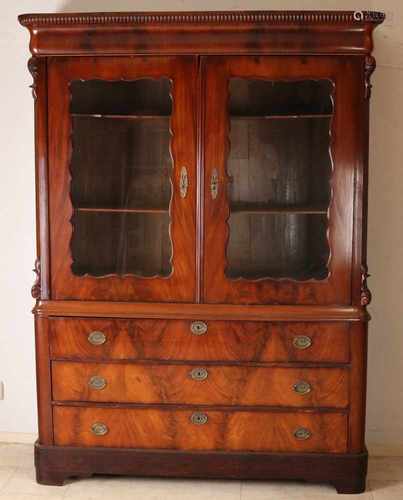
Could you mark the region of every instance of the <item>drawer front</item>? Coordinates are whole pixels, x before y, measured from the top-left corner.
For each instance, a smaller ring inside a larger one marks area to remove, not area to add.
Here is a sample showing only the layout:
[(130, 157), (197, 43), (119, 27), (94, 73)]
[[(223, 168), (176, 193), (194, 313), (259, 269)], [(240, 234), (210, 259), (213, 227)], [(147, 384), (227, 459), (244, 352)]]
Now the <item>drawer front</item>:
[(84, 359), (106, 360), (110, 359), (157, 360), (184, 360), (286, 362), (290, 361), (309, 362), (334, 362), (345, 363), (349, 361), (348, 323), (280, 323), (229, 321), (145, 320), (94, 319), (72, 319), (56, 318), (50, 320), (51, 332), (51, 355), (53, 359)]
[(333, 452), (342, 453), (347, 451), (347, 415), (336, 413), (317, 413), (247, 412), (199, 411), (195, 410), (99, 408), (56, 406), (54, 410), (54, 428), (55, 444), (62, 446), (76, 446), (192, 450), (218, 450), (235, 451), (244, 450), (285, 452), (289, 451), (310, 452)]
[(327, 407), (342, 408), (348, 406), (348, 370), (343, 368), (299, 368), (277, 367), (249, 367), (140, 364), (109, 364), (66, 362), (54, 361), (52, 367), (53, 399), (59, 401), (91, 401), (98, 402), (149, 403), (206, 404), (217, 405), (257, 405), (311, 407)]

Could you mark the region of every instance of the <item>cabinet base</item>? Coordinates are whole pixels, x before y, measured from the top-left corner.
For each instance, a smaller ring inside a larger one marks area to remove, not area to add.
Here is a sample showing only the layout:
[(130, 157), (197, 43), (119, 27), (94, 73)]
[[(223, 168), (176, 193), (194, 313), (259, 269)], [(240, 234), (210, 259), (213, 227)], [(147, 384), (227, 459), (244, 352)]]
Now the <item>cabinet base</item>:
[(201, 452), (197, 451), (185, 452), (169, 450), (152, 450), (43, 446), (37, 443), (35, 447), (35, 461), (38, 483), (49, 485), (62, 485), (68, 477), (89, 477), (95, 474), (193, 478), (272, 480), (300, 480), (308, 482), (329, 483), (335, 487), (338, 493), (360, 493), (364, 491), (368, 457), (367, 452), (360, 454), (314, 454), (245, 452), (241, 453), (228, 452)]

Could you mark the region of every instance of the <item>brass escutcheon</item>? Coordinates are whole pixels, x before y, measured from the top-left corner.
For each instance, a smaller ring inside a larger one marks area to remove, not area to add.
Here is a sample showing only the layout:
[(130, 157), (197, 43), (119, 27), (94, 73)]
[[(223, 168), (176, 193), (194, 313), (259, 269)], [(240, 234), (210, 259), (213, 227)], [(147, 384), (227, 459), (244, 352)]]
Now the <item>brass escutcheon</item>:
[(186, 198), (187, 193), (189, 184), (187, 169), (184, 165), (181, 169), (180, 174), (179, 189), (181, 198)]
[(212, 199), (214, 200), (216, 199), (218, 195), (219, 185), (219, 180), (218, 173), (217, 169), (214, 168), (212, 171), (210, 184), (211, 194)]
[(208, 422), (208, 418), (206, 414), (200, 412), (196, 412), (192, 414), (190, 418), (191, 422), (196, 425), (203, 425), (207, 423)]
[(106, 336), (103, 332), (99, 331), (92, 331), (88, 336), (88, 342), (96, 346), (104, 344), (106, 341)]
[(91, 427), (91, 431), (94, 435), (99, 436), (103, 436), (107, 434), (109, 430), (106, 424), (99, 422), (95, 422)]
[(294, 437), (299, 440), (306, 440), (310, 438), (312, 434), (311, 433), (309, 429), (303, 428), (302, 427), (297, 429), (294, 432)]
[(293, 346), (297, 349), (303, 350), (309, 348), (312, 344), (312, 340), (309, 336), (301, 335), (300, 336), (296, 336), (293, 340)]
[(298, 382), (294, 384), (293, 388), (295, 392), (301, 395), (304, 395), (309, 393), (310, 391), (311, 393), (311, 386), (308, 382), (304, 381), (298, 381)]
[(208, 375), (208, 371), (204, 368), (195, 368), (190, 371), (190, 376), (193, 380), (200, 381), (207, 379)]
[(193, 322), (192, 322), (190, 327), (192, 334), (197, 335), (202, 335), (206, 333), (208, 328), (207, 324), (205, 322), (201, 321), (195, 321)]
[(100, 390), (101, 390), (105, 388), (107, 384), (105, 378), (98, 376), (92, 376), (89, 381), (88, 383), (91, 389)]

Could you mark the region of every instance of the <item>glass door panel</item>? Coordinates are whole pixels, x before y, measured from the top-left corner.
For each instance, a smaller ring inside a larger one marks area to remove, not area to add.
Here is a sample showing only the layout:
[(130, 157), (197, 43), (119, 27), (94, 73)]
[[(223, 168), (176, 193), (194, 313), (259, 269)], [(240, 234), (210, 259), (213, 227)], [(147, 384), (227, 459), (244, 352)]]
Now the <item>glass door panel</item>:
[[(73, 273), (79, 276), (87, 274), (94, 276), (131, 274), (142, 277), (161, 276), (168, 277), (172, 271), (172, 244), (169, 233), (171, 219), (170, 214), (172, 159), (170, 152), (170, 121), (172, 110), (169, 79), (164, 78), (159, 80), (145, 79), (129, 82), (75, 81), (70, 85), (72, 126), (71, 196), (74, 209), (72, 243)], [(108, 238), (104, 238), (106, 230)]]
[(333, 108), (332, 100), (333, 84), (328, 80), (310, 80), (290, 82), (240, 79), (231, 79), (229, 84), (230, 148), (227, 165), (227, 170), (230, 177), (229, 190), (230, 213), (226, 276), (233, 279), (291, 278), (296, 280), (325, 279), (328, 273), (329, 246), (326, 235), (328, 227), (327, 212), (330, 200), (330, 183), (332, 167), (330, 151), (330, 131)]
[(348, 91), (349, 79), (359, 77), (359, 66), (352, 62), (347, 69), (341, 59), (325, 57), (235, 57), (206, 57), (205, 66), (207, 103), (205, 126), (205, 176), (204, 297), (207, 302), (219, 302), (261, 304), (346, 304), (350, 296), (350, 281), (354, 174), (347, 167), (351, 157), (351, 138), (344, 134), (343, 124), (350, 123), (353, 134), (359, 134), (359, 113), (354, 114), (352, 98)]
[(192, 302), (196, 295), (196, 233), (195, 222), (196, 200), (196, 148), (195, 113), (196, 65), (194, 57), (100, 58), (73, 58), (60, 62), (55, 57), (49, 64), (50, 207), (51, 227), (52, 298), (65, 299)]

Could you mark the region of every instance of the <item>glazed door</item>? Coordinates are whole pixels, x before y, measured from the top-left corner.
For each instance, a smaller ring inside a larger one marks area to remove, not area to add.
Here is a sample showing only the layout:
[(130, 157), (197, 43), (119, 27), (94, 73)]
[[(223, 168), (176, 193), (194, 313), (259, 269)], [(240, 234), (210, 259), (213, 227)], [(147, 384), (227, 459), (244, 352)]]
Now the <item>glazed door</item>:
[(50, 58), (48, 68), (49, 114), (49, 191), (51, 256), (51, 298), (58, 299), (191, 302), (195, 299), (195, 228), (196, 150), (195, 109), (196, 67), (194, 57), (153, 57)]
[(359, 58), (317, 57), (213, 57), (205, 59), (205, 90), (206, 104), (204, 138), (205, 143), (204, 250), (204, 301), (211, 303), (258, 304), (346, 304), (350, 303), (353, 229), (354, 174), (360, 151), (363, 90), (362, 82), (362, 62)]

